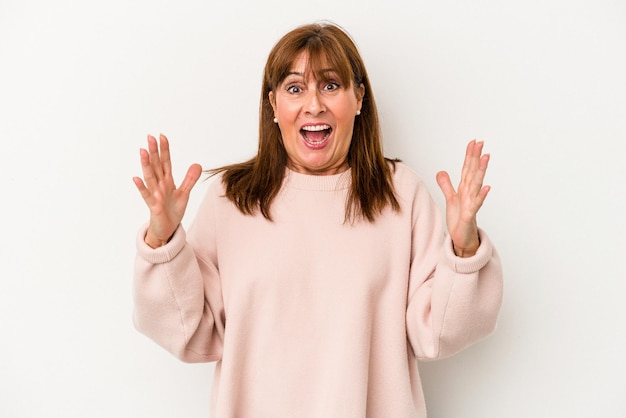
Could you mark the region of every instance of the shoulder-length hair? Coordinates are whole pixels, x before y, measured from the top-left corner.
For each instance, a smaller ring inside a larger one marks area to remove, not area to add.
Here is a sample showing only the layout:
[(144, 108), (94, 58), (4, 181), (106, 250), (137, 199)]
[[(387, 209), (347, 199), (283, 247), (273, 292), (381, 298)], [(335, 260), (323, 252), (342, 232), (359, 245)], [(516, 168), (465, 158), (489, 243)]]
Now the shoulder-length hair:
[(211, 175), (221, 173), (226, 195), (242, 213), (251, 215), (259, 210), (266, 219), (271, 220), (271, 205), (280, 190), (285, 174), (288, 158), (278, 125), (273, 121), (274, 116), (268, 93), (277, 89), (288, 74), (297, 57), (303, 52), (307, 53), (311, 74), (315, 74), (318, 81), (326, 78), (322, 70), (329, 65), (335, 70), (344, 85), (356, 88), (362, 84), (365, 92), (360, 115), (355, 118), (353, 133), (347, 159), (351, 171), (352, 181), (346, 204), (345, 221), (353, 221), (364, 218), (371, 222), (389, 205), (394, 211), (399, 211), (400, 207), (395, 195), (392, 179), (392, 170), (396, 160), (386, 159), (383, 154), (379, 119), (369, 79), (362, 59), (354, 42), (346, 32), (335, 24), (317, 23), (301, 26), (289, 32), (278, 41), (269, 54), (264, 71), (260, 102), (259, 139), (257, 155), (245, 162), (225, 166), (207, 171)]

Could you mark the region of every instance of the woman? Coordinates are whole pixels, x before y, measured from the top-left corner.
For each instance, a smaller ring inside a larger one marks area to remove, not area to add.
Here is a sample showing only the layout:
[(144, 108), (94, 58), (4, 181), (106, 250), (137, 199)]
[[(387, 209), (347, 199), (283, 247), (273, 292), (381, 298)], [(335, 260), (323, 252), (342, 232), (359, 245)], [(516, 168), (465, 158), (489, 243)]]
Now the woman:
[(468, 143), (460, 186), (455, 191), (445, 171), (436, 176), (446, 198), (448, 235), (444, 232), (441, 216), (422, 180), (402, 163), (383, 158), (376, 107), (369, 80), (357, 48), (345, 32), (333, 24), (301, 26), (286, 35), (272, 49), (265, 68), (260, 110), (260, 133), (258, 153), (252, 160), (210, 171), (216, 176), (188, 232), (180, 225), (191, 189), (201, 175), (200, 165), (192, 165), (178, 189), (172, 179), (168, 139), (148, 137), (148, 150), (141, 150), (143, 177), (133, 179), (150, 210), (150, 223), (138, 233), (135, 279), (135, 326), (184, 362), (216, 362), (211, 408), (213, 417), (426, 417), (426, 411), (416, 360), (448, 357), (493, 332), (502, 297), (502, 271), (489, 237), (477, 227), (476, 214), (490, 189), (482, 184), (490, 156), (482, 154), (482, 142)]

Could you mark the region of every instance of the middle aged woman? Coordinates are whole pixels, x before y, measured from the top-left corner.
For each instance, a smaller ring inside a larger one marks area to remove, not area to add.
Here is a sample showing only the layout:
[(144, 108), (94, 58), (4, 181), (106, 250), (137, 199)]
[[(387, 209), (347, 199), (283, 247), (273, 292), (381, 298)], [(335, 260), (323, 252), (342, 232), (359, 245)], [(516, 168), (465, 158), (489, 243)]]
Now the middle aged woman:
[(402, 163), (383, 157), (378, 117), (371, 86), (362, 59), (349, 35), (333, 23), (300, 26), (282, 37), (269, 54), (262, 86), (258, 154), (251, 160), (210, 171), (216, 175), (188, 232), (180, 225), (190, 191), (202, 173), (199, 165), (192, 165), (179, 188), (173, 184), (168, 139), (148, 137), (148, 149), (140, 152), (144, 179), (133, 179), (150, 210), (150, 221), (138, 234), (135, 279), (135, 326), (180, 359), (190, 362), (216, 361), (211, 408), (213, 417), (426, 417), (426, 410), (416, 359), (436, 359), (452, 355), (490, 334), (494, 329), (502, 297), (502, 269), (490, 238), (477, 226), (476, 215), (490, 189), (482, 184), (490, 156), (482, 154), (482, 142), (468, 143), (459, 187), (455, 189), (444, 171), (436, 176), (446, 199), (447, 234), (440, 214), (421, 178)]

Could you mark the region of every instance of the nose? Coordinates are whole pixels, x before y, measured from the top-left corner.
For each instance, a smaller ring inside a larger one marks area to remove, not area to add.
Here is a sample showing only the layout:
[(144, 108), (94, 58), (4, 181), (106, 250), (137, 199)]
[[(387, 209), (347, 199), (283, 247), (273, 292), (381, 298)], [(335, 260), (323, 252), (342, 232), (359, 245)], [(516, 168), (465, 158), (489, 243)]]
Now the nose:
[(304, 107), (305, 112), (313, 116), (316, 116), (325, 111), (325, 107), (324, 103), (323, 98), (320, 91), (316, 88), (314, 89), (309, 89), (306, 96), (306, 101)]

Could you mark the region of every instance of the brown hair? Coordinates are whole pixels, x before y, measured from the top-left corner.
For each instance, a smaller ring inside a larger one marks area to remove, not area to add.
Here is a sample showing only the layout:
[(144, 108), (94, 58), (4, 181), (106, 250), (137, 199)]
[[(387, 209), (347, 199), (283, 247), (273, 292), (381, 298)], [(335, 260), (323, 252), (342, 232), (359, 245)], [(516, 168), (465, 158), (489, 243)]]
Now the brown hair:
[(312, 73), (320, 80), (326, 79), (318, 67), (327, 63), (337, 72), (341, 82), (354, 88), (363, 84), (365, 91), (360, 114), (355, 120), (352, 138), (347, 158), (352, 174), (351, 188), (346, 203), (346, 221), (365, 218), (372, 223), (388, 204), (397, 212), (400, 207), (394, 192), (391, 170), (396, 160), (386, 159), (383, 154), (380, 128), (376, 106), (365, 67), (355, 44), (347, 33), (335, 24), (317, 23), (298, 27), (281, 38), (270, 52), (265, 67), (260, 100), (259, 140), (257, 155), (248, 161), (216, 168), (207, 172), (212, 175), (222, 172), (226, 195), (242, 213), (253, 214), (259, 209), (264, 217), (271, 220), (271, 204), (281, 188), (288, 160), (278, 125), (273, 120), (273, 110), (269, 98), (269, 92), (275, 90), (286, 77), (294, 61), (303, 51), (307, 52)]

